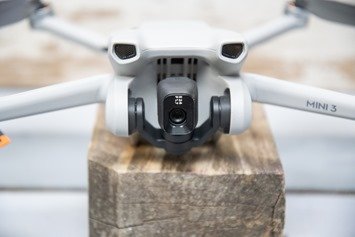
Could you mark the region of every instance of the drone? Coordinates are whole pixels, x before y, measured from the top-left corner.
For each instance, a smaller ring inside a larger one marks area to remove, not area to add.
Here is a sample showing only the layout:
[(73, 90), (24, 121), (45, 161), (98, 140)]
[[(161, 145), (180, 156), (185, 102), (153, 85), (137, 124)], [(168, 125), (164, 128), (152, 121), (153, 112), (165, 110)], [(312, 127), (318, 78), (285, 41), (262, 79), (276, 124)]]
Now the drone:
[[(122, 30), (107, 39), (94, 33), (69, 23), (56, 17), (51, 6), (38, 0), (0, 0), (0, 27), (17, 22), (24, 19), (28, 19), (32, 28), (49, 32), (108, 55), (114, 72), (112, 75), (101, 75), (70, 82), (58, 84), (0, 98), (0, 121), (9, 120), (79, 106), (96, 103), (104, 103), (106, 128), (116, 136), (127, 137), (136, 133), (153, 145), (164, 149), (169, 153), (175, 155), (184, 154), (192, 148), (203, 144), (209, 140), (217, 133), (240, 134), (250, 127), (252, 116), (252, 102), (263, 103), (321, 114), (355, 120), (355, 96), (289, 82), (255, 74), (241, 73), (242, 66), (247, 57), (248, 50), (268, 40), (297, 28), (305, 27), (311, 14), (327, 20), (355, 26), (355, 6), (329, 0), (297, 0), (287, 3), (283, 15), (276, 20), (242, 34), (227, 30), (214, 28), (200, 22), (179, 21), (147, 23), (138, 28)], [(0, 146), (9, 142), (8, 138), (0, 131)]]

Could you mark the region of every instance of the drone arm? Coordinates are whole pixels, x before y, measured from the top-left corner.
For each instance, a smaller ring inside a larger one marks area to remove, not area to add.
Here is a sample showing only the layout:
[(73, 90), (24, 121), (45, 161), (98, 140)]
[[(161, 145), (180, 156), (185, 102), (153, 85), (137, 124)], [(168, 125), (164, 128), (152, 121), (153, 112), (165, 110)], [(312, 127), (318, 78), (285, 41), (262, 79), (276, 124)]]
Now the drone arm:
[(292, 5), (287, 5), (284, 16), (283, 16), (255, 29), (247, 31), (244, 35), (249, 48), (253, 48), (255, 46), (275, 37), (285, 33), (291, 30), (299, 28), (306, 26), (308, 20), (308, 16), (307, 12), (299, 8)]
[(243, 74), (242, 77), (249, 89), (253, 101), (257, 102), (264, 103), (306, 111), (355, 120), (355, 96), (318, 88), (298, 84), (275, 79), (259, 75), (251, 74)]
[(107, 52), (107, 39), (104, 37), (96, 33), (75, 25), (57, 17), (53, 13), (49, 6), (46, 6), (35, 11), (30, 17), (30, 23), (32, 28), (35, 29), (46, 31), (63, 38), (77, 43), (85, 46), (91, 49), (102, 52)]
[(74, 107), (89, 104), (101, 102), (105, 102), (109, 82), (111, 81), (112, 77), (111, 75), (103, 75), (71, 82), (64, 83), (50, 86), (25, 92), (8, 96), (0, 97), (0, 121), (3, 121), (28, 116), (48, 112)]

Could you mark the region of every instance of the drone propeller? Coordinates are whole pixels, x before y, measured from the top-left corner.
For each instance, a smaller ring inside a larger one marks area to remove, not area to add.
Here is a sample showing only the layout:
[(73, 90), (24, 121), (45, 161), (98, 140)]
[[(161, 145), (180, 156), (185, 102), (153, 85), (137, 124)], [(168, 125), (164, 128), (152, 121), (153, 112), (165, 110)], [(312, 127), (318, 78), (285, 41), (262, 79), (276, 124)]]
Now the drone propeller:
[(35, 10), (40, 7), (43, 7), (43, 4), (38, 0), (1, 0), (0, 3), (0, 27), (18, 22), (29, 17), (31, 13)]
[(15, 23), (24, 19), (28, 17), (30, 13), (31, 9), (31, 5), (29, 1), (23, 0), (3, 0), (5, 1), (0, 1), (0, 27), (3, 26), (10, 24)]
[(348, 4), (336, 1), (320, 0), (295, 0), (295, 4), (296, 6), (306, 10), (323, 19), (340, 23), (351, 25), (355, 25), (355, 5), (351, 4)]

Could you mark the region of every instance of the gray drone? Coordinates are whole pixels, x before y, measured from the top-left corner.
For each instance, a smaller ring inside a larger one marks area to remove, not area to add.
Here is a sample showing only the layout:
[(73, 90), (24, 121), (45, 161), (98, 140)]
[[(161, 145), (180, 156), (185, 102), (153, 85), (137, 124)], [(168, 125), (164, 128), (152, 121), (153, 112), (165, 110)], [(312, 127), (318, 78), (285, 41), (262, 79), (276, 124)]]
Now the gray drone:
[[(28, 18), (32, 28), (49, 32), (101, 52), (107, 53), (114, 71), (113, 75), (102, 75), (71, 82), (59, 84), (0, 98), (0, 121), (8, 120), (53, 111), (94, 103), (106, 103), (106, 126), (116, 136), (129, 136), (135, 132), (155, 146), (163, 148), (169, 153), (179, 155), (207, 141), (217, 132), (232, 134), (240, 134), (250, 126), (252, 115), (252, 102), (264, 103), (355, 120), (355, 96), (297, 84), (254, 74), (242, 73), (240, 71), (249, 49), (267, 40), (294, 29), (306, 26), (311, 13), (325, 19), (345, 24), (355, 25), (355, 6), (333, 1), (317, 0), (297, 0), (287, 4), (283, 16), (265, 25), (250, 31), (243, 35), (227, 30), (212, 28), (200, 22), (166, 22), (145, 24), (139, 28), (123, 30), (111, 36), (109, 40), (57, 18), (50, 6), (38, 0), (2, 0), (0, 4), (0, 27)], [(0, 138), (6, 140), (6, 136), (0, 133)]]

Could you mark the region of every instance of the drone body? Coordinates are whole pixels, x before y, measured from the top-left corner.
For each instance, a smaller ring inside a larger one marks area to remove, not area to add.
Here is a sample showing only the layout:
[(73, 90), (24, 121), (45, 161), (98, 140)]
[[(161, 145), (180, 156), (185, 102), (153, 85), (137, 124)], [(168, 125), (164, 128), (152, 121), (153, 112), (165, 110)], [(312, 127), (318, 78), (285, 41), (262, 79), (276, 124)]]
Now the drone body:
[[(160, 23), (148, 23), (139, 28), (121, 32), (111, 38), (108, 50), (109, 56), (116, 75), (110, 86), (106, 103), (106, 123), (111, 132), (119, 136), (126, 136), (137, 130), (147, 139), (157, 146), (161, 146), (167, 149), (176, 147), (169, 152), (178, 153), (185, 151), (182, 147), (190, 148), (197, 142), (202, 143), (212, 136), (219, 128), (227, 133), (238, 134), (249, 127), (251, 114), (251, 103), (250, 96), (243, 82), (238, 80), (240, 68), (247, 54), (247, 48), (241, 35), (234, 32), (212, 28), (200, 22), (176, 22)], [(212, 97), (224, 98), (225, 102), (221, 105), (217, 101), (217, 106), (224, 106), (228, 107), (223, 112), (218, 109), (219, 116), (225, 117), (225, 121), (216, 121), (214, 132), (204, 123), (213, 123), (211, 116), (211, 104)], [(137, 98), (141, 99), (144, 112), (144, 118), (139, 118), (132, 111), (137, 110), (136, 103)], [(145, 129), (140, 129), (137, 123), (138, 119), (143, 119), (142, 125)], [(174, 114), (179, 117), (180, 110), (180, 122), (174, 122)], [(155, 136), (151, 134), (160, 134), (163, 136)]]
[[(32, 115), (93, 103), (105, 103), (107, 128), (116, 136), (129, 136), (136, 132), (155, 146), (163, 148), (170, 153), (178, 155), (209, 140), (216, 132), (220, 131), (229, 134), (240, 134), (250, 126), (252, 115), (252, 102), (265, 103), (355, 120), (355, 97), (353, 96), (278, 80), (257, 75), (239, 73), (245, 60), (246, 60), (248, 49), (270, 38), (306, 24), (308, 17), (308, 12), (292, 4), (287, 6), (284, 17), (262, 28), (250, 32), (243, 36), (235, 32), (212, 28), (200, 22), (160, 22), (146, 24), (139, 28), (121, 31), (111, 37), (108, 44), (102, 44), (100, 38), (56, 19), (46, 6), (36, 8), (30, 17), (32, 27), (49, 31), (66, 38), (98, 50), (107, 52), (113, 68), (114, 75), (105, 75), (57, 85), (0, 98), (0, 121)], [(347, 17), (343, 13), (339, 19), (349, 24), (355, 22), (354, 16), (350, 13)], [(41, 17), (33, 17), (37, 13)]]

